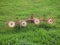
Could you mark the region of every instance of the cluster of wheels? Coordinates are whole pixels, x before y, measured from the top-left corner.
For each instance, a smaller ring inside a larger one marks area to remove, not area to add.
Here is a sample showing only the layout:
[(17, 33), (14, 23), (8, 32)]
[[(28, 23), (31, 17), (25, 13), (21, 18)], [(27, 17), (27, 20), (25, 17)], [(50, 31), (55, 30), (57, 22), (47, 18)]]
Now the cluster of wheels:
[[(15, 22), (13, 21), (9, 21), (8, 26), (11, 27), (16, 27), (14, 26), (19, 25), (25, 27), (27, 26), (27, 22), (33, 23), (37, 25), (41, 23), (40, 22), (45, 20), (46, 19), (41, 20), (37, 18), (33, 18), (35, 19), (28, 19), (27, 21), (23, 20), (20, 20)], [(53, 19), (51, 18), (47, 20), (46, 20), (48, 24), (53, 24)]]
[(23, 20), (22, 21), (14, 22), (15, 21), (10, 21), (8, 24), (9, 27), (16, 27), (14, 26), (19, 25), (25, 27), (27, 26), (27, 22)]

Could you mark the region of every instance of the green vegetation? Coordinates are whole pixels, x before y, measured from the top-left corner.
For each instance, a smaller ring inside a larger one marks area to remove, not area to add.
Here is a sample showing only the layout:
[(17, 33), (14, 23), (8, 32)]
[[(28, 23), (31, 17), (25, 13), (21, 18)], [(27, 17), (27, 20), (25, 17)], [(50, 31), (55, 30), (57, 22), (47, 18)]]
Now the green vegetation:
[[(60, 0), (0, 0), (0, 45), (60, 45)], [(28, 24), (27, 27), (23, 28), (25, 27), (17, 28), (12, 28), (8, 27), (8, 22), (12, 20), (15, 21), (19, 20), (20, 19), (26, 19), (30, 17), (32, 13), (33, 14), (34, 14), (35, 17), (39, 18), (43, 18), (45, 16), (46, 19), (49, 19), (51, 16), (54, 20), (54, 24), (51, 25), (47, 24), (41, 24), (37, 26), (33, 24)]]

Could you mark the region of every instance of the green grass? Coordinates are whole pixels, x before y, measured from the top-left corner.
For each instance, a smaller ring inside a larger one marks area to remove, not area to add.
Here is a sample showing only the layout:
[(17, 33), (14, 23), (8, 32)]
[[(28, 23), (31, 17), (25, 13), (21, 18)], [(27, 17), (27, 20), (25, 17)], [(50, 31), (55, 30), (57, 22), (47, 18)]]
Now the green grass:
[[(60, 45), (60, 0), (0, 0), (0, 45)], [(54, 20), (54, 24), (51, 25), (47, 24), (41, 24), (37, 26), (38, 25), (32, 24), (28, 24), (27, 27), (23, 28), (25, 27), (17, 28), (12, 28), (8, 27), (8, 22), (12, 20), (15, 21), (19, 20), (20, 19), (26, 19), (30, 17), (32, 13), (33, 14), (34, 14), (35, 17), (39, 18), (43, 18), (45, 16), (46, 19), (50, 18), (51, 16)]]

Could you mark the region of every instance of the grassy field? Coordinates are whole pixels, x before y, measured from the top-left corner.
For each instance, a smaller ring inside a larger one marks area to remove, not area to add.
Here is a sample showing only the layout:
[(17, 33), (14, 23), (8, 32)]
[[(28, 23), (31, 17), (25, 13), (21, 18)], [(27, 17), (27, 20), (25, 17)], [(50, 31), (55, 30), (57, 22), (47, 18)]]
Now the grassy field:
[[(0, 0), (0, 45), (60, 45), (60, 0)], [(41, 18), (45, 17), (47, 19), (51, 17), (54, 19), (54, 23), (52, 25), (46, 24), (41, 24), (37, 26), (33, 24), (28, 24), (27, 27), (23, 28), (22, 26), (19, 30), (19, 28), (12, 28), (8, 27), (8, 22), (12, 20), (15, 21), (19, 20), (20, 19), (26, 19), (30, 17), (32, 13), (33, 14), (36, 16), (34, 17)]]

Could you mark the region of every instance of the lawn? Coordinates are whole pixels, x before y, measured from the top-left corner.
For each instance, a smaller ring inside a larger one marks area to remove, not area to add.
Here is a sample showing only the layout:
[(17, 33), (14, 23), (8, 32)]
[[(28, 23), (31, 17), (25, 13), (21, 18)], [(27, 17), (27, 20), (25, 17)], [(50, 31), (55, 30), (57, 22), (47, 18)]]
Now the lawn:
[[(60, 45), (60, 0), (0, 0), (0, 45)], [(38, 18), (41, 18), (45, 17), (46, 19), (50, 19), (48, 18), (52, 17), (54, 21), (54, 23), (50, 25), (51, 24), (43, 23), (38, 25), (32, 24), (30, 24), (28, 23), (27, 27), (16, 28), (15, 26), (15, 28), (11, 28), (8, 26), (8, 22), (12, 20), (15, 21), (23, 19), (24, 20), (28, 19), (33, 13), (34, 15), (34, 16)]]

